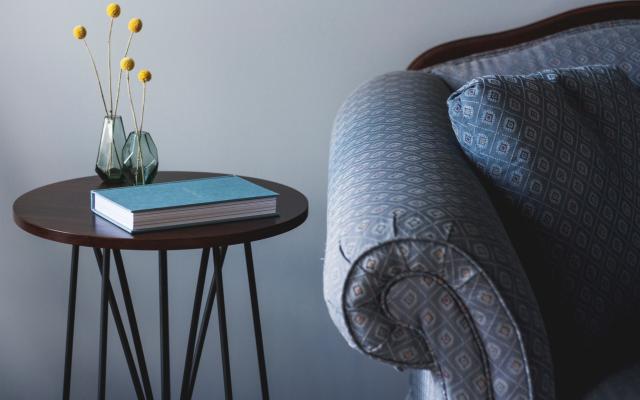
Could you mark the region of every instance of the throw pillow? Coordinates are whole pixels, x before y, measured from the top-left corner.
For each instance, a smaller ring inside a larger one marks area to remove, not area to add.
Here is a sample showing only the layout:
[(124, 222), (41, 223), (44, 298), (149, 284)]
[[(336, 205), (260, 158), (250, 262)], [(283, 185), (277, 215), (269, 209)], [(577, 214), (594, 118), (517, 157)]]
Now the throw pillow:
[(448, 100), (449, 114), (456, 137), (462, 148), (485, 182), (496, 203), (510, 233), (523, 264), (531, 276), (544, 277), (533, 283), (544, 314), (554, 316), (546, 321), (552, 343), (561, 343), (561, 351), (573, 347), (569, 353), (585, 360), (598, 359), (596, 352), (609, 357), (618, 350), (621, 355), (632, 350), (623, 337), (640, 324), (640, 228), (640, 92), (621, 69), (614, 66), (595, 65), (576, 68), (547, 70), (529, 75), (485, 76), (472, 80), (453, 93)]

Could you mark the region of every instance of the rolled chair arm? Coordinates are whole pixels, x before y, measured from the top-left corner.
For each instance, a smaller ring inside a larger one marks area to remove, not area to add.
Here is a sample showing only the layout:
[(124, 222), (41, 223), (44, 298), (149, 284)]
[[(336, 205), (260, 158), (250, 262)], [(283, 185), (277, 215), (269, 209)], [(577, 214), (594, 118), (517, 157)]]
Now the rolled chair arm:
[(358, 88), (345, 102), (336, 120), (332, 139), (329, 170), (328, 225), (324, 275), (325, 299), (334, 322), (349, 344), (372, 357), (399, 367), (430, 370), (444, 399), (554, 399), (553, 371), (545, 329), (531, 287), (490, 199), (459, 148), (449, 122), (445, 102), (451, 90), (437, 77), (426, 73), (405, 71), (383, 75)]

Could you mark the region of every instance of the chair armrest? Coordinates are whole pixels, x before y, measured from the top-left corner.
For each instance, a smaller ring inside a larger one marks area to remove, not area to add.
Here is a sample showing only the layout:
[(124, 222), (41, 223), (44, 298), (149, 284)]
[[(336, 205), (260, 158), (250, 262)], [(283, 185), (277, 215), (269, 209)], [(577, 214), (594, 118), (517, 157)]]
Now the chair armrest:
[(459, 148), (449, 122), (446, 101), (450, 91), (440, 78), (423, 72), (404, 71), (383, 75), (358, 88), (344, 103), (334, 124), (329, 167), (328, 224), (324, 277), (325, 299), (334, 322), (350, 345), (375, 358), (399, 367), (430, 370), (441, 386), (444, 398), (501, 399), (554, 399), (553, 371), (545, 329), (531, 287), (490, 199)]

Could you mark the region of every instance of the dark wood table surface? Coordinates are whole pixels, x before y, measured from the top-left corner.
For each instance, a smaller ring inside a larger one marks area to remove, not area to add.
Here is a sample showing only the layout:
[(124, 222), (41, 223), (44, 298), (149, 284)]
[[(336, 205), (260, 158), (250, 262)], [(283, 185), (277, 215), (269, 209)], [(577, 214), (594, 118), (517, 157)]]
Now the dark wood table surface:
[[(306, 219), (308, 212), (308, 202), (305, 196), (293, 188), (273, 182), (254, 178), (245, 178), (279, 194), (277, 205), (279, 216), (272, 217), (165, 230), (132, 235), (90, 212), (90, 190), (115, 186), (104, 186), (96, 175), (59, 182), (38, 188), (23, 195), (14, 202), (13, 215), (15, 223), (25, 231), (46, 239), (68, 244), (101, 248), (144, 250), (169, 250), (202, 248), (250, 242), (274, 236), (289, 231), (302, 224)], [(167, 171), (158, 173), (155, 182), (163, 182), (198, 178), (221, 175), (216, 173)]]

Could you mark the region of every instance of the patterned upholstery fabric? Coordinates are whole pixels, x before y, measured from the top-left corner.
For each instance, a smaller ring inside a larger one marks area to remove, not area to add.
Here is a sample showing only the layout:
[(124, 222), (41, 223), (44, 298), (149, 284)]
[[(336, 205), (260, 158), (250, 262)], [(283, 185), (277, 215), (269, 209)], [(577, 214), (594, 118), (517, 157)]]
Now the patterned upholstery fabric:
[(440, 78), (419, 72), (398, 72), (382, 76), (362, 86), (347, 99), (337, 117), (332, 138), (329, 172), (328, 227), (324, 277), (325, 299), (334, 322), (349, 343), (370, 356), (396, 366), (430, 370), (430, 390), (445, 399), (554, 399), (553, 372), (545, 329), (530, 285), (489, 197), (459, 148), (447, 117), (446, 99), (451, 92)]
[[(572, 374), (584, 380), (585, 374), (597, 374), (590, 365), (587, 370), (583, 362), (606, 363), (638, 348), (637, 338), (629, 338), (629, 334), (640, 322), (637, 307), (640, 303), (640, 151), (640, 91), (619, 68), (610, 66), (591, 66), (572, 69), (555, 69), (529, 75), (489, 76), (474, 79), (450, 96), (449, 113), (457, 139), (478, 170), (497, 191), (507, 214), (512, 211), (517, 217), (518, 229), (528, 242), (528, 250), (518, 250), (527, 270), (539, 269), (548, 279), (539, 298), (552, 297), (551, 308), (543, 308), (557, 360), (565, 366), (570, 362)], [(563, 341), (559, 332), (570, 333)], [(597, 351), (607, 357), (599, 361)]]
[[(625, 338), (605, 337), (587, 351), (568, 351), (572, 340), (583, 336), (581, 331), (550, 331), (554, 361), (552, 370), (548, 343), (536, 302), (529, 286), (530, 280), (546, 317), (567, 306), (549, 296), (548, 284), (560, 278), (540, 261), (539, 249), (520, 228), (517, 216), (505, 211), (504, 202), (490, 185), (477, 177), (455, 141), (444, 105), (449, 92), (444, 82), (454, 90), (475, 77), (493, 74), (513, 75), (531, 73), (547, 69), (597, 64), (617, 64), (635, 84), (640, 84), (640, 21), (630, 20), (589, 25), (513, 47), (466, 57), (431, 67), (423, 73), (398, 72), (377, 78), (352, 94), (341, 109), (334, 128), (329, 169), (328, 229), (324, 281), (325, 299), (334, 322), (350, 345), (377, 359), (402, 367), (412, 368), (409, 400), (465, 398), (556, 398), (565, 399), (582, 398), (589, 386), (601, 382), (588, 399), (627, 399), (614, 388), (632, 388), (636, 372), (612, 373), (630, 360), (640, 360), (640, 344), (635, 344), (630, 322), (606, 327), (590, 326), (588, 332), (593, 338), (607, 331), (630, 334)], [(569, 290), (585, 299), (603, 296), (597, 286), (607, 291), (632, 277), (625, 273), (609, 275), (618, 266), (605, 261), (582, 272), (574, 261), (559, 271), (577, 276)], [(520, 349), (501, 339), (496, 326), (490, 326), (494, 316), (512, 327)], [(461, 289), (478, 285), (491, 297), (478, 296), (488, 302), (485, 306)], [(626, 225), (629, 231), (640, 224), (635, 215), (616, 226), (606, 225), (608, 235)], [(583, 387), (580, 396), (563, 386), (566, 378)], [(468, 281), (452, 279), (451, 271), (469, 271)], [(611, 215), (608, 210), (601, 213), (592, 212), (592, 225)], [(606, 304), (597, 302), (594, 309), (596, 320), (606, 314), (601, 311)], [(486, 389), (468, 384), (490, 379), (491, 385)], [(597, 227), (589, 231), (588, 242), (603, 232)], [(523, 369), (506, 361), (527, 359)], [(618, 158), (616, 165), (627, 165), (628, 156)], [(590, 308), (581, 318), (593, 322)], [(630, 233), (634, 246), (640, 242), (640, 237)], [(530, 275), (525, 278), (518, 256)], [(613, 209), (616, 220), (623, 209)], [(638, 176), (635, 167), (624, 170)], [(612, 250), (592, 247), (603, 254)], [(589, 374), (587, 369), (599, 369), (598, 374)], [(618, 353), (609, 351), (618, 344)], [(502, 219), (506, 234), (496, 214)], [(636, 141), (627, 146), (635, 149)], [(451, 338), (454, 345), (446, 348)]]
[(620, 66), (636, 84), (640, 84), (640, 20), (623, 20), (594, 24), (569, 30), (524, 44), (469, 56), (443, 63), (423, 70), (441, 76), (448, 84), (454, 90), (473, 78), (491, 74), (526, 74), (552, 68), (562, 68), (598, 64), (615, 64)]

